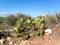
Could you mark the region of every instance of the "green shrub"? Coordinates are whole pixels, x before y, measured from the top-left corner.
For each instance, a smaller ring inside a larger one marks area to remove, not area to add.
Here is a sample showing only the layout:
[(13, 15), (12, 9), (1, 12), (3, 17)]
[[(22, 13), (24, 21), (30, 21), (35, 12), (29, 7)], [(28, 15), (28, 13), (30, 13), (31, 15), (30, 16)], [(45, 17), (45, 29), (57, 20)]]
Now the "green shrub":
[(14, 33), (14, 38), (18, 38), (18, 33)]
[(38, 31), (36, 31), (35, 34), (36, 36), (40, 36), (41, 33)]
[(27, 19), (26, 21), (29, 25), (31, 23), (30, 19)]
[(27, 40), (29, 37), (28, 33), (27, 35), (23, 35), (22, 38), (22, 40)]
[[(35, 34), (33, 35), (40, 36), (41, 35), (42, 36), (42, 33), (40, 33), (40, 32), (43, 32), (40, 29), (43, 28), (45, 24), (44, 20), (45, 21), (44, 18), (41, 18), (41, 19), (40, 18), (33, 18), (33, 19), (29, 19), (29, 18), (20, 18), (20, 20), (17, 21), (18, 23), (17, 23), (17, 26), (18, 26), (18, 31), (24, 41), (25, 40), (28, 39), (29, 35), (30, 34), (32, 33), (35, 32)], [(23, 21), (22, 20), (23, 19)], [(19, 24), (19, 25), (18, 25)], [(40, 31), (40, 32), (39, 32)]]

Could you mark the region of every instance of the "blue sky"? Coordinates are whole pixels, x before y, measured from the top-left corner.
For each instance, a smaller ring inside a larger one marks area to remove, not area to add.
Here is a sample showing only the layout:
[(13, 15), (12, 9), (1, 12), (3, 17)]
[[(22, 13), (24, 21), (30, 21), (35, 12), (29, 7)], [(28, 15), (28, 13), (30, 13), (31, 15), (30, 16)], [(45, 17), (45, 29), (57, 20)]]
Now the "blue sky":
[(6, 15), (13, 13), (11, 14), (17, 13), (21, 13), (25, 14), (30, 15), (33, 17), (40, 16), (38, 15), (43, 15), (47, 13), (52, 13), (59, 12), (60, 10), (60, 0), (0, 0), (0, 16), (8, 16)]

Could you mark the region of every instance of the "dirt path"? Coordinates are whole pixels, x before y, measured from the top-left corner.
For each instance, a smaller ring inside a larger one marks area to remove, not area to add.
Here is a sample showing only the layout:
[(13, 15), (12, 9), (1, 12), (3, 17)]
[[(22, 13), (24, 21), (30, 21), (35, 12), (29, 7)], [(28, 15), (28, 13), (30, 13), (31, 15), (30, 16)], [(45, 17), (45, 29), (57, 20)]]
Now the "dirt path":
[(25, 45), (60, 45), (60, 40), (54, 39), (53, 38), (46, 40), (48, 39), (44, 40), (37, 38), (35, 38), (31, 40), (26, 40)]
[(41, 45), (60, 45), (60, 40), (55, 39), (51, 39), (47, 41), (43, 41), (43, 44)]

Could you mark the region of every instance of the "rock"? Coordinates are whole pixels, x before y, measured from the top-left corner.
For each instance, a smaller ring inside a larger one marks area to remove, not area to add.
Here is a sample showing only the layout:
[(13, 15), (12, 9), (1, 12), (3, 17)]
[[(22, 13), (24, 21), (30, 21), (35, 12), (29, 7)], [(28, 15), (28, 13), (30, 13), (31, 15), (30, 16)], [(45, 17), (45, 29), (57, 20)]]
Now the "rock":
[(13, 45), (13, 41), (11, 41), (10, 40), (9, 45)]
[(47, 29), (43, 32), (47, 35), (53, 34), (52, 33), (52, 29)]
[(7, 41), (11, 41), (11, 37), (7, 37)]
[(45, 33), (52, 33), (52, 30), (51, 29), (47, 29), (46, 28)]
[(3, 45), (3, 44), (5, 40), (6, 39), (1, 39), (0, 41), (1, 45)]

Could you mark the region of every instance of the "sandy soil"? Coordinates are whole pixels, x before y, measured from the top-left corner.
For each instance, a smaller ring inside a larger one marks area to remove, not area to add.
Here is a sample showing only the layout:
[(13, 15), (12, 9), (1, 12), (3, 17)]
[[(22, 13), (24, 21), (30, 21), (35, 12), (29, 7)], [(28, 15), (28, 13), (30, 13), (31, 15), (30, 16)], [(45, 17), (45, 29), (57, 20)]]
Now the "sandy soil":
[(25, 45), (60, 45), (60, 40), (55, 39), (51, 38), (52, 39), (45, 39), (35, 38), (31, 40), (26, 40)]

